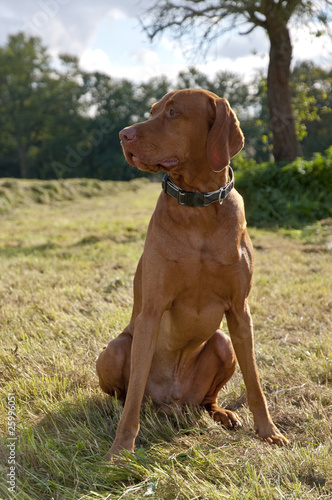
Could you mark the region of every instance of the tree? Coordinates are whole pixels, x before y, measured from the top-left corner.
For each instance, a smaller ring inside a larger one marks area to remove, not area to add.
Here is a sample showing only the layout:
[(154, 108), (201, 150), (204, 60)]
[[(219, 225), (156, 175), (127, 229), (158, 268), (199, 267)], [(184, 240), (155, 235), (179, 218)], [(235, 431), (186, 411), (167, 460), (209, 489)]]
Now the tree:
[[(290, 75), (290, 87), (295, 120), (296, 133), (300, 141), (304, 157), (310, 159), (314, 153), (319, 152), (324, 153), (331, 145), (332, 107), (332, 69), (326, 70), (316, 66), (311, 62), (303, 62), (295, 65)], [(257, 75), (255, 80), (251, 83), (250, 88), (256, 95), (248, 99), (248, 103), (254, 110), (253, 121), (241, 121), (246, 139), (246, 152), (249, 147), (249, 156), (254, 157), (257, 162), (270, 160), (270, 153), (272, 149), (272, 134), (269, 128), (267, 101), (267, 89), (266, 78)]]
[(331, 146), (332, 108), (332, 69), (326, 70), (316, 66), (310, 62), (304, 62), (295, 66), (291, 75), (291, 89), (295, 105), (299, 105), (295, 114), (299, 122), (302, 139), (301, 144), (304, 156), (310, 158), (314, 152), (323, 152)]
[(37, 88), (40, 101), (39, 106), (44, 110), (44, 117), (38, 147), (35, 152), (34, 165), (30, 167), (35, 177), (47, 179), (57, 177), (78, 177), (89, 176), (89, 171), (85, 170), (86, 160), (90, 153), (96, 140), (90, 133), (90, 119), (89, 114), (90, 104), (89, 99), (90, 87), (86, 75), (79, 67), (78, 59), (74, 56), (61, 53), (56, 62), (57, 70), (53, 69), (45, 80), (45, 86)]
[(49, 62), (46, 51), (40, 44), (39, 39), (33, 37), (29, 39), (21, 32), (18, 36), (10, 36), (8, 46), (0, 50), (0, 123), (2, 132), (12, 144), (16, 150), (19, 162), (21, 177), (28, 177), (29, 173), (28, 156), (28, 149), (39, 141), (39, 135), (42, 118), (42, 111), (39, 106), (39, 97), (36, 88), (43, 83)]
[[(7, 160), (0, 158), (5, 171), (8, 172), (8, 163), (11, 167), (9, 173), (24, 178), (33, 177), (46, 178), (54, 176), (53, 161), (67, 155), (72, 143), (82, 140), (81, 133), (85, 119), (83, 115), (84, 105), (80, 99), (89, 89), (83, 84), (79, 84), (77, 80), (82, 80), (82, 75), (79, 71), (77, 58), (66, 55), (60, 56), (60, 68), (55, 70), (45, 48), (38, 37), (28, 37), (23, 32), (9, 37), (8, 45), (0, 49), (0, 140), (1, 150), (6, 152)], [(19, 165), (16, 170), (13, 165)]]
[(210, 46), (214, 40), (228, 31), (244, 26), (249, 27), (244, 34), (250, 33), (257, 27), (264, 28), (270, 40), (270, 49), (267, 82), (267, 98), (269, 111), (270, 125), (273, 137), (273, 154), (276, 161), (290, 161), (302, 155), (301, 147), (297, 136), (289, 83), (292, 48), (289, 31), (289, 25), (291, 18), (296, 18), (304, 24), (309, 23), (315, 28), (317, 36), (328, 30), (329, 9), (332, 5), (332, 0), (319, 0), (313, 1), (299, 0), (166, 0), (159, 0), (145, 13), (149, 22), (142, 24), (151, 40), (168, 29), (172, 29), (179, 39), (195, 34), (199, 30), (198, 40), (201, 48)]

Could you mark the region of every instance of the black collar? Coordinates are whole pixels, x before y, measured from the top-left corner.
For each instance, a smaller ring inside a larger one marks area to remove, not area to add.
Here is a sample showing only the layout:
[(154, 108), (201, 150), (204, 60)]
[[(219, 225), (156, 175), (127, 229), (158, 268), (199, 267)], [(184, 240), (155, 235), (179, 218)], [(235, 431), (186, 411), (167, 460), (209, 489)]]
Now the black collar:
[(164, 192), (168, 194), (177, 200), (179, 204), (192, 207), (204, 207), (210, 205), (211, 203), (218, 202), (222, 204), (224, 199), (228, 196), (234, 186), (234, 174), (232, 169), (229, 165), (229, 174), (231, 179), (225, 186), (215, 191), (211, 192), (207, 192), (201, 193), (185, 191), (180, 188), (170, 180), (167, 173), (164, 176), (162, 182), (162, 187)]

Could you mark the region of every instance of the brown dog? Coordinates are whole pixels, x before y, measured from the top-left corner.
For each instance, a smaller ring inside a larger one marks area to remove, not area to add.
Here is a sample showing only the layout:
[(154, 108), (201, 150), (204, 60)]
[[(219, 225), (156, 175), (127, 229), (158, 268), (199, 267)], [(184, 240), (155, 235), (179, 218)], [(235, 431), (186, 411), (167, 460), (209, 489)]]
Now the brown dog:
[[(169, 93), (152, 107), (150, 120), (126, 128), (119, 133), (127, 163), (142, 170), (153, 172), (165, 171), (170, 176), (163, 181), (163, 189), (149, 225), (144, 251), (137, 268), (134, 283), (134, 303), (131, 321), (124, 331), (102, 351), (97, 362), (97, 371), (102, 390), (126, 401), (113, 445), (105, 458), (118, 454), (124, 449), (132, 451), (139, 428), (140, 407), (144, 396), (148, 396), (165, 410), (171, 405), (195, 404), (204, 406), (216, 421), (234, 429), (240, 423), (234, 412), (218, 407), (217, 397), (220, 390), (234, 373), (237, 357), (246, 385), (249, 405), (253, 413), (256, 431), (261, 439), (281, 445), (288, 443), (272, 422), (260, 384), (254, 355), (252, 322), (247, 299), (252, 285), (253, 263), (253, 249), (247, 231), (242, 198), (228, 181), (232, 172), (229, 166), (230, 159), (242, 149), (244, 140), (238, 121), (228, 102), (207, 91), (188, 89)], [(231, 341), (219, 328), (225, 313)]]

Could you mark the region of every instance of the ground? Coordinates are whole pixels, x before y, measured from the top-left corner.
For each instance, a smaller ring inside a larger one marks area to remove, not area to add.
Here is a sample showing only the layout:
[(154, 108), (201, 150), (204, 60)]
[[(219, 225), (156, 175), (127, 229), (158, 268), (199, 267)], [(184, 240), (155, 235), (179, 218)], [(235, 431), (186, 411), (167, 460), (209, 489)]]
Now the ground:
[[(252, 416), (247, 406), (243, 381), (239, 369), (220, 395), (220, 404), (238, 412), (244, 426), (234, 433), (215, 424), (203, 410), (191, 409), (167, 417), (156, 413), (151, 402), (144, 405), (136, 454), (127, 456), (122, 464), (110, 465), (101, 459), (113, 440), (122, 405), (100, 392), (95, 371), (95, 361), (100, 351), (129, 321), (132, 303), (132, 280), (144, 243), (146, 228), (161, 186), (142, 180), (126, 184), (108, 184), (107, 188), (96, 185), (92, 197), (77, 184), (63, 185), (31, 182), (23, 184), (26, 202), (21, 203), (22, 184), (0, 186), (0, 196), (6, 197), (0, 217), (0, 323), (1, 421), (4, 437), (0, 450), (0, 498), (35, 499), (184, 499), (329, 499), (332, 494), (332, 437), (331, 420), (332, 398), (332, 265), (331, 261), (332, 221), (323, 221), (303, 230), (261, 230), (249, 228), (255, 249), (255, 278), (250, 303), (255, 329), (255, 349), (263, 387), (272, 416), (291, 443), (288, 448), (271, 447), (255, 438)], [(9, 460), (14, 460), (15, 468), (11, 472)]]

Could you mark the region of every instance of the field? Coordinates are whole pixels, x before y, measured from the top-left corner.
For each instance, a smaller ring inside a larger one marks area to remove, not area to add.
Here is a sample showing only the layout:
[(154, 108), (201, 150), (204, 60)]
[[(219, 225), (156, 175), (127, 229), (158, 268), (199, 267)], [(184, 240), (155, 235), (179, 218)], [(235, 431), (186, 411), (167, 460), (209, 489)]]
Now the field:
[(192, 408), (168, 417), (157, 413), (150, 402), (142, 408), (141, 427), (135, 455), (129, 455), (118, 465), (106, 463), (102, 458), (110, 446), (121, 412), (121, 405), (100, 392), (95, 371), (95, 361), (100, 351), (129, 321), (132, 302), (132, 280), (144, 243), (145, 231), (161, 186), (142, 180), (124, 184), (77, 181), (60, 183), (0, 181), (0, 318), (1, 428), (4, 437), (0, 449), (0, 498), (21, 500), (136, 499), (175, 500), (254, 499), (330, 499), (332, 495), (332, 338), (332, 219), (298, 230), (250, 228), (256, 257), (255, 280), (250, 302), (255, 328), (256, 354), (264, 391), (274, 420), (291, 442), (288, 448), (272, 447), (258, 440), (253, 431), (253, 420), (246, 403), (244, 384), (239, 369), (220, 395), (220, 404), (238, 412), (244, 426), (233, 433), (215, 424), (204, 411)]

